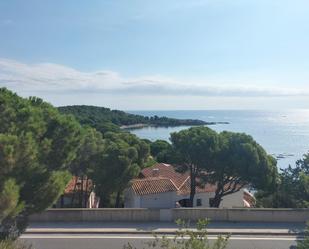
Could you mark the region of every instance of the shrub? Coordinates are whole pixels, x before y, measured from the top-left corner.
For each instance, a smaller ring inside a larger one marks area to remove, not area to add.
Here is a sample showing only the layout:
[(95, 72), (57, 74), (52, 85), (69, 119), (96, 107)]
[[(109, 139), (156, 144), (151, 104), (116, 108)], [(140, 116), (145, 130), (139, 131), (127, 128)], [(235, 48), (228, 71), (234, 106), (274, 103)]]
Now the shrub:
[[(218, 236), (216, 240), (211, 244), (208, 237), (207, 227), (209, 223), (209, 219), (199, 219), (196, 225), (196, 231), (188, 228), (189, 223), (182, 220), (177, 220), (176, 223), (180, 228), (176, 232), (175, 236), (173, 238), (169, 238), (166, 236), (160, 237), (154, 234), (154, 240), (146, 243), (147, 248), (177, 249), (225, 249), (228, 242), (229, 236)], [(129, 244), (124, 246), (124, 249), (138, 249)]]
[(7, 240), (2, 240), (4, 241), (0, 241), (0, 249), (35, 249), (31, 246), (33, 245), (28, 245), (24, 243), (19, 241)]
[(297, 249), (308, 249), (309, 247), (309, 223), (308, 221), (307, 226), (305, 233), (304, 240), (300, 241), (297, 242)]

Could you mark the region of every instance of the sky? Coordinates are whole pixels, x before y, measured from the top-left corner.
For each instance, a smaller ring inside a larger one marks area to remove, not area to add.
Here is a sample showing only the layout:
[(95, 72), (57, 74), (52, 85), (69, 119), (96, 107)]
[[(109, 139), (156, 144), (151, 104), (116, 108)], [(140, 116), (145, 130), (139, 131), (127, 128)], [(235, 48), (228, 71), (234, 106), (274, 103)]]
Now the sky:
[(151, 1), (139, 0), (43, 0), (0, 0), (0, 87), (6, 87), (23, 96), (38, 96), (57, 106), (79, 104), (95, 105), (126, 110), (239, 109), (278, 109), (309, 108), (309, 1), (305, 0), (160, 0)]

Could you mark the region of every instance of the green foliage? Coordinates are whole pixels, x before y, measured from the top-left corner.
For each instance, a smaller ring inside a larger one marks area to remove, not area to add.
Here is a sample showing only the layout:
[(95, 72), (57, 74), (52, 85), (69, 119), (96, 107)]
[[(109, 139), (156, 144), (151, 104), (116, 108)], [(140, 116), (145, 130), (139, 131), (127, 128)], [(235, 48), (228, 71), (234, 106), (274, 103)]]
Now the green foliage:
[(108, 108), (92, 106), (80, 105), (74, 106), (66, 106), (58, 108), (61, 113), (70, 114), (74, 115), (78, 120), (81, 124), (86, 125), (84, 124), (94, 127), (98, 124), (108, 123), (113, 124), (119, 126), (124, 125), (128, 125), (140, 123), (144, 123), (144, 121), (148, 119), (142, 116), (126, 113), (122, 111), (115, 110), (111, 110)]
[(4, 240), (0, 241), (0, 249), (35, 249), (31, 246), (33, 245), (29, 245), (25, 243), (19, 241), (7, 240)]
[(172, 147), (171, 144), (164, 140), (157, 140), (154, 142), (150, 143), (150, 151), (152, 156), (159, 162), (168, 162), (169, 160), (170, 155), (172, 151)]
[(65, 114), (72, 114), (79, 120), (81, 124), (90, 126), (95, 128), (99, 131), (103, 133), (110, 131), (115, 132), (119, 132), (119, 126), (123, 126), (139, 124), (143, 124), (157, 126), (175, 126), (186, 125), (190, 126), (195, 125), (203, 125), (207, 123), (199, 120), (184, 119), (184, 120), (157, 116), (149, 117), (138, 115), (130, 114), (122, 111), (116, 110), (111, 110), (108, 108), (101, 107), (80, 105), (70, 106), (59, 107), (59, 111)]
[(157, 157), (158, 154), (163, 151), (168, 149), (170, 145), (167, 141), (163, 140), (156, 140), (156, 141), (150, 144), (151, 155), (155, 157)]
[(241, 133), (225, 132), (217, 133), (209, 128), (205, 127), (196, 127), (171, 134), (172, 148), (159, 153), (166, 153), (170, 155), (164, 157), (175, 165), (177, 170), (181, 172), (189, 171), (191, 176), (191, 184), (190, 201), (192, 205), (197, 184), (202, 185), (206, 183), (216, 184), (217, 188), (214, 197), (210, 203), (212, 207), (219, 207), (223, 197), (238, 191), (245, 186), (250, 186), (259, 189), (268, 189), (274, 186), (277, 176), (276, 162), (274, 158), (268, 155), (262, 147), (254, 141), (252, 137)]
[(263, 207), (286, 208), (305, 208), (309, 207), (309, 154), (305, 154), (303, 159), (297, 161), (295, 167), (290, 166), (282, 171), (279, 176), (279, 180), (277, 183), (275, 188), (267, 191), (259, 191), (256, 195), (257, 200), (259, 206)]
[[(70, 178), (68, 171), (69, 165), (75, 157), (81, 138), (81, 127), (72, 117), (59, 114), (57, 110), (50, 105), (37, 98), (32, 97), (28, 99), (21, 98), (4, 88), (0, 88), (0, 194), (1, 204), (0, 211), (1, 223), (0, 227), (5, 237), (7, 232), (11, 232), (12, 227), (23, 229), (23, 224), (26, 224), (26, 217), (35, 212), (41, 211), (50, 206), (59, 196)], [(22, 225), (17, 222), (22, 221)]]
[(35, 203), (32, 208), (33, 213), (34, 212), (39, 212), (45, 209), (58, 200), (60, 196), (63, 192), (68, 182), (71, 180), (72, 176), (68, 171), (54, 171), (50, 173), (50, 175), (45, 184), (42, 184), (37, 188), (36, 193), (33, 197), (33, 203)]
[[(121, 132), (118, 126), (110, 122), (96, 123), (100, 118), (100, 114), (94, 121), (96, 127), (106, 135), (104, 136), (90, 125), (86, 125), (82, 128), (72, 115), (63, 115), (50, 105), (37, 98), (24, 99), (5, 89), (0, 89), (0, 123), (4, 124), (0, 128), (0, 215), (2, 230), (9, 231), (21, 228), (27, 223), (26, 217), (35, 212), (41, 211), (52, 205), (59, 198), (71, 177), (70, 173), (83, 178), (91, 175), (104, 204), (104, 198), (109, 198), (112, 194), (117, 193), (117, 207), (123, 191), (133, 177), (137, 176), (141, 168), (151, 163), (149, 159), (149, 144), (126, 132)], [(82, 200), (79, 206), (83, 206)], [(120, 111), (115, 114), (121, 115)], [(13, 234), (18, 236), (18, 232)]]
[[(229, 236), (220, 236), (212, 243), (209, 241), (208, 236), (207, 228), (209, 221), (205, 219), (199, 219), (196, 225), (196, 230), (190, 229), (188, 227), (188, 223), (181, 220), (177, 220), (176, 222), (180, 227), (173, 238), (169, 238), (166, 236), (160, 237), (154, 234), (154, 240), (147, 243), (146, 242), (147, 248), (177, 249), (224, 249), (227, 247)], [(137, 249), (129, 244), (125, 246), (124, 245), (124, 249)]]
[(177, 166), (177, 170), (181, 172), (188, 171), (190, 172), (191, 180), (190, 205), (193, 206), (193, 200), (195, 195), (197, 182), (197, 178), (205, 172), (208, 171), (213, 164), (215, 159), (215, 155), (219, 148), (219, 141), (216, 132), (206, 127), (195, 127), (175, 133), (172, 133), (170, 139), (172, 143), (172, 147), (171, 154), (168, 158), (173, 164)]
[(18, 201), (20, 196), (19, 197), (20, 188), (16, 183), (14, 179), (7, 179), (4, 183), (2, 188), (2, 192), (0, 194), (0, 222), (5, 218), (9, 216), (14, 217), (23, 209), (23, 203)]
[(297, 243), (297, 249), (308, 249), (309, 247), (309, 223), (307, 223), (307, 227), (305, 233), (304, 239), (302, 240), (298, 240)]
[[(96, 124), (91, 126), (95, 128), (95, 129), (103, 134), (107, 132), (121, 132), (121, 131), (120, 127), (115, 124), (114, 124), (110, 122), (101, 122), (100, 123), (96, 123)], [(88, 125), (90, 125), (89, 123)]]
[(115, 206), (120, 207), (120, 197), (122, 192), (128, 185), (131, 179), (137, 176), (142, 168), (148, 163), (149, 157), (149, 145), (144, 141), (139, 139), (134, 135), (127, 133), (117, 133), (107, 132), (104, 137), (104, 150), (94, 158), (97, 163), (94, 166), (90, 175), (96, 186), (96, 192), (101, 197), (102, 203), (106, 205), (106, 198), (110, 196), (115, 191), (117, 194)]
[(265, 152), (265, 151), (251, 136), (241, 133), (227, 132), (225, 131), (218, 134), (220, 143), (218, 152), (216, 154), (215, 163), (210, 168), (208, 172), (204, 177), (206, 182), (209, 182), (217, 185), (215, 196), (212, 200), (211, 206), (215, 207), (219, 207), (221, 201), (224, 196), (235, 193), (245, 186), (249, 186), (255, 189), (272, 189), (277, 178), (277, 173), (276, 160)]
[[(101, 163), (100, 161), (96, 160), (98, 154), (102, 154), (104, 149), (104, 143), (103, 139), (102, 134), (93, 128), (89, 127), (85, 127), (82, 132), (82, 137), (75, 159), (71, 163), (69, 168), (71, 173), (75, 176), (77, 176), (84, 181), (88, 181), (88, 176), (90, 175), (94, 168), (98, 167), (97, 165)], [(86, 207), (88, 197), (89, 193), (89, 189), (84, 189), (84, 185), (81, 185), (80, 192), (72, 194), (71, 199), (69, 206), (72, 207), (77, 207), (81, 208)], [(73, 188), (76, 188), (78, 183), (76, 181), (76, 186)], [(88, 188), (88, 183), (86, 187)]]
[(104, 149), (104, 143), (102, 134), (94, 129), (89, 127), (86, 127), (82, 132), (82, 137), (75, 159), (71, 162), (70, 167), (70, 172), (71, 172), (76, 176), (78, 176), (87, 175), (92, 168), (96, 167), (97, 162), (95, 158), (98, 154), (102, 154)]

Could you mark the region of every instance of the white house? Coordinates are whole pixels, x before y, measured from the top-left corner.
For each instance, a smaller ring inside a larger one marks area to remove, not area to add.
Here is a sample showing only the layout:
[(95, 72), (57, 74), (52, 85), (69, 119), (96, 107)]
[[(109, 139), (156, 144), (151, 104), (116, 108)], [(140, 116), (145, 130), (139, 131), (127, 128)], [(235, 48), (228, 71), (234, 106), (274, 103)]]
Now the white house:
[[(125, 208), (174, 208), (180, 204), (180, 206), (184, 207), (188, 206), (190, 191), (190, 175), (187, 173), (182, 174), (175, 171), (174, 167), (168, 164), (163, 164), (161, 163), (149, 168), (143, 169), (139, 177), (131, 182), (131, 186), (125, 190)], [(230, 208), (237, 207), (252, 207), (255, 202), (254, 196), (245, 189), (241, 189), (241, 190), (233, 194), (225, 196), (222, 201), (220, 207)], [(215, 185), (206, 184), (204, 187), (197, 187), (194, 202), (194, 207), (209, 207), (209, 200), (214, 197), (214, 193), (216, 189)]]

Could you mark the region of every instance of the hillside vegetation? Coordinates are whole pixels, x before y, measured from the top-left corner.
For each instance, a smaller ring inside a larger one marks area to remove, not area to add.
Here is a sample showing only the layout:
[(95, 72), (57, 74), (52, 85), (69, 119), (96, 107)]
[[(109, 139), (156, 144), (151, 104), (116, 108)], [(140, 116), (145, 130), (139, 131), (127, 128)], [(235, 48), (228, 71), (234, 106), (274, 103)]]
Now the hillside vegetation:
[(154, 126), (191, 126), (211, 124), (200, 120), (188, 119), (178, 119), (163, 117), (154, 116), (150, 117), (140, 115), (130, 114), (123, 111), (116, 110), (112, 110), (108, 108), (92, 106), (80, 105), (73, 106), (69, 106), (59, 107), (59, 111), (65, 114), (70, 114), (74, 115), (81, 124), (88, 125), (95, 127), (101, 124), (111, 123), (117, 126), (130, 126), (140, 124)]
[[(36, 97), (23, 98), (5, 88), (0, 88), (0, 220), (0, 241), (6, 239), (16, 239), (27, 227), (29, 215), (40, 212), (56, 203), (73, 176), (77, 176), (82, 182), (91, 179), (93, 189), (100, 198), (100, 207), (121, 206), (123, 192), (131, 180), (139, 175), (139, 172), (153, 160), (150, 156), (149, 144), (136, 136), (127, 132), (105, 132), (104, 136), (94, 128), (80, 125), (72, 115), (64, 115), (51, 105)], [(82, 187), (78, 194), (71, 196), (70, 207), (86, 207), (87, 203), (83, 201), (89, 198), (90, 190), (87, 183), (85, 189)], [(75, 192), (78, 183), (76, 180)], [(4, 244), (0, 244), (1, 249)]]

